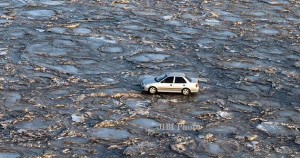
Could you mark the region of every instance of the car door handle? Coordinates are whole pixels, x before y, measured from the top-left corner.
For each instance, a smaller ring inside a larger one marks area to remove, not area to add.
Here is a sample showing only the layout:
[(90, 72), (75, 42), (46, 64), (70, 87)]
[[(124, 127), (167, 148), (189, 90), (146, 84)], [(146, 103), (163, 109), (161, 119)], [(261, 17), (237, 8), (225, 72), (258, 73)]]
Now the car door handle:
[(172, 84), (169, 85), (172, 86)]
[(184, 84), (183, 86), (185, 86)]

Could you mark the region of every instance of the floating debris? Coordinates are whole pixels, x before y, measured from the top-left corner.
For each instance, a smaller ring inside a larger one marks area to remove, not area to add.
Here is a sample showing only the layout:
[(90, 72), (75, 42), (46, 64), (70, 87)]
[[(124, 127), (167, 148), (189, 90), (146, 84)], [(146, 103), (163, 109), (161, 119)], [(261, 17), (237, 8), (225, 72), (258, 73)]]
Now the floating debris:
[(253, 141), (257, 139), (258, 136), (256, 135), (248, 135), (244, 138), (249, 141)]
[(80, 115), (72, 114), (71, 118), (72, 116), (72, 121), (80, 123), (79, 122), (81, 123), (84, 122), (85, 119), (84, 116)]
[(117, 1), (113, 1), (112, 4), (119, 4), (117, 3), (122, 4), (127, 4), (131, 1), (129, 0), (115, 0)]
[(192, 148), (195, 144), (194, 140), (189, 137), (184, 137), (178, 136), (174, 138), (175, 144), (171, 145), (171, 149), (179, 153), (186, 153), (190, 151), (186, 151)]
[(218, 111), (217, 114), (221, 117), (225, 119), (232, 119), (233, 117), (231, 113), (224, 111)]
[(287, 146), (280, 146), (282, 147), (275, 148), (275, 151), (279, 153), (287, 154), (291, 154), (293, 151)]
[(159, 146), (157, 142), (153, 142), (143, 141), (137, 144), (130, 146), (125, 149), (123, 153), (126, 155), (133, 156), (144, 155), (146, 153), (153, 152), (154, 155), (156, 151), (159, 150)]

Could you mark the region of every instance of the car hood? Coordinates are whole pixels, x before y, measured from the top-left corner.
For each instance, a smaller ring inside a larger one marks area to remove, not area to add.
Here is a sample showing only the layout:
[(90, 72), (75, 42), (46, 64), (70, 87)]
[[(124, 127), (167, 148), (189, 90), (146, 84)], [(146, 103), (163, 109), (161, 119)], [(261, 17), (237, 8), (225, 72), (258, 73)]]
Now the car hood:
[(147, 78), (142, 81), (144, 83), (142, 84), (147, 84), (156, 83), (155, 78), (156, 77), (150, 77), (152, 78)]

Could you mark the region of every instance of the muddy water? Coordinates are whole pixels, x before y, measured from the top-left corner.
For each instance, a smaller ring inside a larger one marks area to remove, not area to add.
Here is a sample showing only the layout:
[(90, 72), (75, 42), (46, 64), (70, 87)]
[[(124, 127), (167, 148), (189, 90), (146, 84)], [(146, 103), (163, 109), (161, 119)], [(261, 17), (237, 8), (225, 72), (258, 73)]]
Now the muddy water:
[[(299, 29), (300, 21), (299, 2), (294, 0), (228, 1), (138, 1), (38, 0), (1, 0), (0, 5), (0, 108), (0, 157), (36, 157), (40, 156), (59, 157), (118, 157), (122, 156), (173, 157), (299, 157), (300, 132), (299, 81), (300, 54)], [(199, 78), (201, 89), (200, 93), (189, 96), (162, 93), (155, 95), (150, 95), (141, 91), (139, 84), (144, 77), (159, 75), (168, 71), (186, 72), (189, 76)]]

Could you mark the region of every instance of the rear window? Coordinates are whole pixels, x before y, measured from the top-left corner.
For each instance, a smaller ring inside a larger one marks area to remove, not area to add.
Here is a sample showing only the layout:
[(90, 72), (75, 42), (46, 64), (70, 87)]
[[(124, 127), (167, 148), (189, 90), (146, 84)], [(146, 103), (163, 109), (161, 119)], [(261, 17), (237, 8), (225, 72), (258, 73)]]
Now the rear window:
[(192, 82), (192, 79), (189, 77), (185, 76), (186, 79), (190, 82)]
[(175, 83), (186, 83), (186, 80), (182, 77), (176, 77), (175, 79)]

